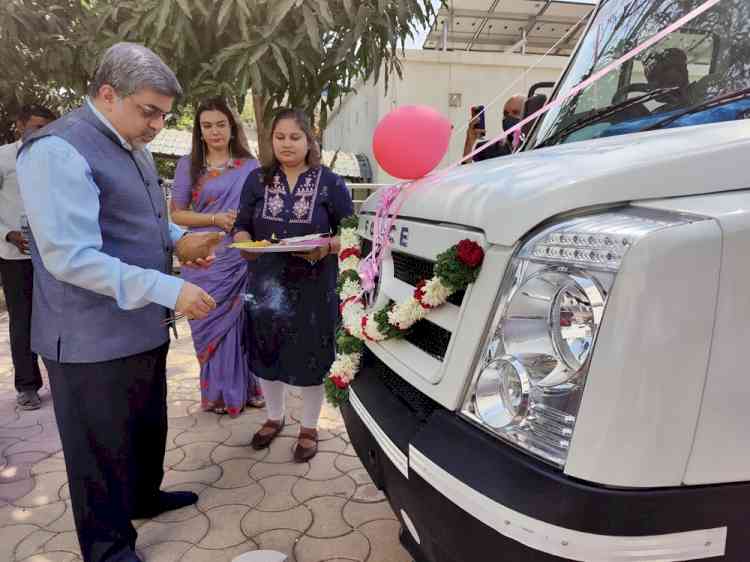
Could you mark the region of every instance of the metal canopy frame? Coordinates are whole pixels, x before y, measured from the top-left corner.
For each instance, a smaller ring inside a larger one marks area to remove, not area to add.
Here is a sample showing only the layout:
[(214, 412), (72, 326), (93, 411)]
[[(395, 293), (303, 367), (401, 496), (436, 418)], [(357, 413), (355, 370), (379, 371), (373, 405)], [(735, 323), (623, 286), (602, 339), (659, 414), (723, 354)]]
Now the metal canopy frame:
[(447, 0), (446, 5), (441, 7), (422, 48), (436, 50), (541, 54), (546, 52), (565, 36), (564, 41), (556, 48), (553, 54), (565, 56), (570, 55), (584, 27), (585, 17), (592, 12), (597, 0)]

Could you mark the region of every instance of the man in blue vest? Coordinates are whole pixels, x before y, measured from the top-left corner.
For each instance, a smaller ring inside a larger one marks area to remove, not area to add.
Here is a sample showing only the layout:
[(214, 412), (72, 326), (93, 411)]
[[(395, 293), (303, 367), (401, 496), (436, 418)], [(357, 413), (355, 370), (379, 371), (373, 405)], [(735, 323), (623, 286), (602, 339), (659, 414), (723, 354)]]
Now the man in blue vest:
[(32, 257), (34, 265), (34, 293), (31, 348), (43, 358), (49, 374), (55, 412), (62, 441), (77, 532), (84, 562), (136, 562), (136, 533), (130, 519), (150, 517), (197, 502), (197, 496), (191, 492), (160, 492), (167, 433), (166, 396), (166, 358), (170, 339), (164, 322), (170, 308), (191, 318), (203, 318), (216, 304), (205, 291), (170, 275), (173, 248), (184, 233), (168, 221), (166, 204), (153, 161), (145, 146), (161, 131), (174, 99), (183, 92), (174, 74), (152, 51), (140, 45), (120, 43), (107, 50), (89, 88), (89, 96), (84, 105), (29, 137), (21, 147), (18, 160), (19, 183), (32, 233)]

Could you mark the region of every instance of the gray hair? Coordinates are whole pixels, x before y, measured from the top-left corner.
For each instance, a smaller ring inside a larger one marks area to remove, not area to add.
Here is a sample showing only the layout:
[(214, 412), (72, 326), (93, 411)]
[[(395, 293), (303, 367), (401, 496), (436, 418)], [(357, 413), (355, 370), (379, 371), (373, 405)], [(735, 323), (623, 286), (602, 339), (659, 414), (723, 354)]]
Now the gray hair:
[(125, 97), (143, 89), (148, 88), (168, 97), (178, 97), (182, 95), (182, 89), (173, 71), (152, 51), (146, 47), (135, 43), (121, 42), (109, 48), (104, 55), (89, 86), (89, 95), (92, 99), (97, 96), (101, 87), (106, 84), (110, 85), (120, 97)]

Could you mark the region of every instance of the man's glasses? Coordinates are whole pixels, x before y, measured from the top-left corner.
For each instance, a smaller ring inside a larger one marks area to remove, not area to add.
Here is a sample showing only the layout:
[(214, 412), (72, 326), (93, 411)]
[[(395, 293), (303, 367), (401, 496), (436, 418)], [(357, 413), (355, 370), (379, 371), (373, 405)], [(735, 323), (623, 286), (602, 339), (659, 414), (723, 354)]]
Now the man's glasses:
[(156, 119), (161, 119), (165, 122), (172, 118), (173, 114), (165, 112), (158, 108), (150, 105), (144, 105), (135, 103), (142, 115), (144, 119), (150, 121)]

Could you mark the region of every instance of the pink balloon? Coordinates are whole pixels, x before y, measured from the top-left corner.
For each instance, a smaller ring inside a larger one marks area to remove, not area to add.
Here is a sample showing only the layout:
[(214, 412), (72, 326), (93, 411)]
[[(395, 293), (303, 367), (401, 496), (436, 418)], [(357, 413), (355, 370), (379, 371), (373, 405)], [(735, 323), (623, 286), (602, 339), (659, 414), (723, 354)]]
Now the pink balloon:
[(438, 165), (447, 152), (451, 133), (451, 122), (431, 107), (423, 106), (402, 106), (392, 111), (381, 120), (375, 130), (373, 140), (373, 153), (380, 166), (391, 176), (402, 179), (417, 179), (426, 175)]

